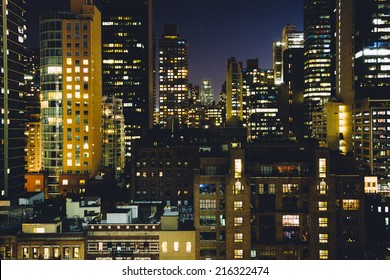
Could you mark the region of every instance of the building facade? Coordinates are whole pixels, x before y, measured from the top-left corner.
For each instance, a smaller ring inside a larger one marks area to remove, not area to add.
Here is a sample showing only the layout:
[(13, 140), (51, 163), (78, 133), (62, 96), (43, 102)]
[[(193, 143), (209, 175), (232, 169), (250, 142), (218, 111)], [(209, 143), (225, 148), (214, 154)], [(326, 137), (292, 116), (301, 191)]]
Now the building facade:
[[(134, 0), (118, 0), (112, 1), (104, 0), (102, 4), (102, 26), (103, 92), (104, 96), (119, 98), (123, 100), (123, 109), (125, 129), (125, 155), (128, 160), (131, 155), (131, 151), (132, 143), (142, 135), (142, 129), (151, 128), (153, 121), (154, 98), (153, 75), (153, 63), (152, 18), (152, 1)], [(123, 6), (130, 7), (129, 9), (124, 9)]]
[(23, 192), (25, 168), (25, 153), (24, 151), (26, 144), (24, 132), (25, 128), (25, 120), (24, 113), (25, 109), (24, 94), (24, 65), (26, 30), (25, 19), (24, 17), (26, 4), (24, 0), (12, 0), (10, 1), (2, 1), (0, 14), (2, 23), (0, 31), (2, 51), (0, 55), (1, 80), (0, 85), (1, 90), (0, 97), (0, 138), (1, 142), (0, 147), (0, 154), (2, 155), (0, 161), (0, 196), (5, 197), (12, 196)]
[(188, 67), (188, 45), (187, 40), (181, 38), (178, 32), (178, 26), (174, 24), (165, 25), (164, 33), (161, 39), (159, 39), (159, 60), (158, 64), (159, 70), (159, 119), (158, 123), (164, 128), (180, 127), (182, 128), (187, 126), (189, 103)]
[(101, 94), (102, 90), (101, 79), (101, 26), (100, 11), (89, 1), (85, 3), (81, 1), (71, 1), (71, 12), (54, 12), (46, 14), (41, 20), (41, 90), (42, 94), (41, 107), (42, 166), (42, 170), (47, 173), (49, 194), (57, 194), (59, 190), (59, 174), (65, 174), (69, 176), (83, 174), (92, 179), (101, 167)]

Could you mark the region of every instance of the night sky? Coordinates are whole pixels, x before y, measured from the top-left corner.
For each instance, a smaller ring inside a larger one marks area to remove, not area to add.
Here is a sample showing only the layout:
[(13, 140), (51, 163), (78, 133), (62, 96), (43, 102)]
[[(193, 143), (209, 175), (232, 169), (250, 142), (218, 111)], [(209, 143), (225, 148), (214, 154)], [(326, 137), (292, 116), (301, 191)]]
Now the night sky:
[[(154, 16), (154, 28), (156, 39), (161, 38), (164, 23), (178, 23), (180, 36), (189, 41), (189, 78), (191, 83), (199, 85), (202, 78), (211, 78), (215, 92), (218, 95), (225, 78), (226, 60), (234, 55), (239, 60), (244, 62), (250, 58), (259, 58), (260, 68), (272, 68), (272, 41), (281, 39), (281, 32), (284, 25), (289, 24), (296, 25), (300, 31), (303, 27), (303, 0), (154, 0), (153, 6)], [(38, 47), (38, 29), (39, 15), (47, 10), (68, 10), (70, 0), (28, 0), (27, 6), (28, 47)]]

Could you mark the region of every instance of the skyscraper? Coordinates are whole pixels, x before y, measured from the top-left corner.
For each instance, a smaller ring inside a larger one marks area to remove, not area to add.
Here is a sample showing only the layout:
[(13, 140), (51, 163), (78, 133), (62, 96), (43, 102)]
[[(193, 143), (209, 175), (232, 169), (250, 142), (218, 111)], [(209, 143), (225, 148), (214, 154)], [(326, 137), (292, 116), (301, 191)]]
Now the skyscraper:
[(200, 101), (202, 105), (209, 105), (213, 104), (214, 100), (214, 91), (212, 87), (211, 80), (209, 79), (206, 79), (202, 80), (200, 91)]
[(0, 95), (0, 185), (0, 197), (10, 197), (23, 191), (24, 184), (25, 162), (25, 139), (24, 134), (25, 126), (24, 111), (25, 105), (23, 99), (24, 95), (23, 91), (24, 79), (24, 57), (25, 41), (26, 37), (25, 33), (26, 29), (25, 22), (25, 0), (4, 0), (0, 3), (1, 7), (0, 16), (1, 14), (0, 45), (2, 50), (0, 54), (0, 86), (1, 90)]
[(181, 39), (178, 30), (178, 26), (174, 24), (166, 24), (165, 27), (163, 36), (159, 41), (159, 124), (166, 129), (178, 124), (179, 127), (186, 127), (187, 123), (189, 100), (188, 77), (188, 47), (187, 40)]
[(243, 82), (242, 63), (237, 61), (236, 61), (235, 57), (231, 57), (233, 58), (228, 59), (227, 63), (226, 80), (226, 121), (228, 121), (233, 117), (235, 117), (242, 121), (244, 116), (244, 97)]
[(102, 13), (103, 89), (103, 95), (111, 97), (121, 98), (123, 101), (123, 111), (125, 118), (125, 142), (126, 150), (125, 155), (128, 159), (131, 155), (131, 149), (133, 141), (140, 138), (142, 134), (142, 129), (151, 128), (153, 123), (153, 107), (154, 103), (153, 90), (153, 52), (152, 29), (152, 0), (103, 0), (102, 7)]
[(279, 115), (278, 104), (278, 99), (279, 91), (274, 82), (272, 69), (267, 70), (259, 69), (258, 64), (258, 59), (249, 59), (245, 70), (244, 71), (244, 81), (247, 101), (246, 116), (246, 124), (248, 128), (248, 139), (252, 141), (267, 140), (271, 140), (282, 137), (282, 129)]
[(310, 0), (304, 0), (304, 55), (305, 59), (304, 66), (304, 81), (305, 85), (304, 94), (305, 126), (305, 137), (311, 137), (311, 121), (312, 123), (311, 112), (321, 110), (321, 106), (323, 106), (334, 93), (334, 37), (334, 24), (333, 17), (335, 5), (334, 1), (330, 0), (322, 0), (318, 1)]
[(67, 178), (60, 182), (60, 175), (69, 176), (83, 174), (91, 179), (99, 170), (101, 165), (101, 45), (101, 24), (100, 11), (93, 5), (92, 1), (71, 0), (71, 12), (49, 12), (41, 18), (40, 46), (41, 50), (41, 91), (42, 95), (41, 104), (42, 170), (48, 174), (48, 190), (50, 194), (58, 194), (60, 183), (66, 186), (70, 183)]

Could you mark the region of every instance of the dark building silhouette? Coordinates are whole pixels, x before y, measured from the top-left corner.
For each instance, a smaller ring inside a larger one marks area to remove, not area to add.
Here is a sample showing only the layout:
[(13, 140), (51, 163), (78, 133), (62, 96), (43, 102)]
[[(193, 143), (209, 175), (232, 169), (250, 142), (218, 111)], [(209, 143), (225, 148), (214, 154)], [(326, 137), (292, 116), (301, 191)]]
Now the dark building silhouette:
[(0, 30), (1, 41), (0, 68), (1, 68), (0, 79), (0, 141), (0, 197), (9, 197), (15, 195), (24, 191), (25, 157), (25, 138), (24, 134), (25, 128), (25, 119), (24, 112), (25, 108), (24, 95), (24, 70), (25, 42), (26, 38), (25, 31), (25, 0), (9, 0), (6, 7), (3, 6), (4, 0), (1, 5), (1, 9), (0, 13), (2, 22)]

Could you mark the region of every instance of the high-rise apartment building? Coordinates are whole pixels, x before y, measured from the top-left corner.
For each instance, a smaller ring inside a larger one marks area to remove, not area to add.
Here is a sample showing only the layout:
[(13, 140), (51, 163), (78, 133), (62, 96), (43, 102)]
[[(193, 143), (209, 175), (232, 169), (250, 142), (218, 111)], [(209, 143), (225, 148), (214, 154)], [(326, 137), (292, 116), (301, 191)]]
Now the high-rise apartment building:
[(0, 197), (9, 197), (24, 191), (25, 155), (25, 138), (24, 134), (25, 130), (25, 121), (24, 114), (25, 104), (23, 99), (24, 95), (24, 55), (26, 34), (25, 17), (25, 0), (3, 0), (0, 4), (1, 25), (0, 32), (0, 45), (1, 49), (0, 58), (0, 131)]
[(101, 11), (102, 11), (102, 26), (103, 90), (103, 95), (106, 96), (120, 98), (123, 100), (123, 111), (125, 118), (125, 140), (126, 150), (125, 155), (128, 159), (131, 155), (131, 149), (133, 142), (141, 137), (142, 133), (142, 129), (151, 128), (153, 123), (153, 107), (154, 103), (153, 90), (153, 52), (152, 29), (152, 1), (136, 0), (103, 0)]
[(231, 57), (233, 58), (228, 59), (227, 63), (226, 80), (226, 121), (228, 121), (233, 117), (235, 117), (242, 121), (244, 117), (244, 102), (245, 102), (243, 86), (243, 82), (242, 63), (237, 61), (236, 61), (235, 57)]
[(305, 128), (305, 137), (312, 137), (311, 132), (311, 121), (312, 123), (311, 112), (321, 110), (321, 106), (323, 106), (334, 93), (334, 37), (334, 9), (335, 3), (331, 0), (322, 0), (320, 1), (304, 0), (304, 54), (304, 81), (305, 85), (304, 94)]
[[(41, 18), (40, 42), (41, 52), (41, 128), (42, 150), (42, 169), (48, 176), (48, 194), (55, 194), (59, 192), (60, 174), (62, 178), (82, 174), (92, 179), (101, 168), (101, 94), (102, 90), (101, 79), (101, 24), (100, 11), (93, 5), (92, 1), (71, 0), (71, 12), (49, 12)], [(68, 185), (69, 179), (63, 179), (62, 185)]]
[(162, 38), (159, 41), (159, 63), (158, 61), (159, 69), (159, 124), (164, 128), (170, 128), (174, 126), (183, 127), (187, 126), (189, 100), (188, 75), (188, 47), (187, 40), (181, 38), (178, 32), (178, 26), (174, 24), (166, 24)]

